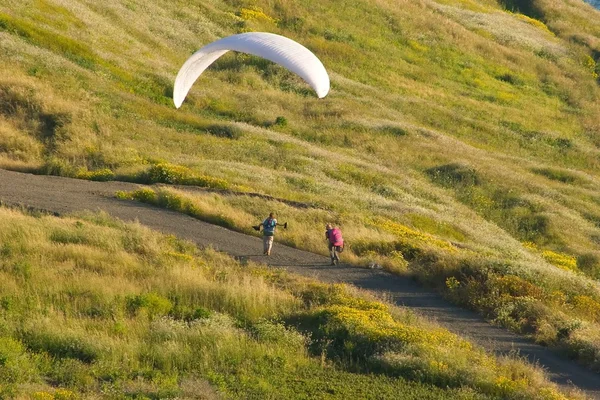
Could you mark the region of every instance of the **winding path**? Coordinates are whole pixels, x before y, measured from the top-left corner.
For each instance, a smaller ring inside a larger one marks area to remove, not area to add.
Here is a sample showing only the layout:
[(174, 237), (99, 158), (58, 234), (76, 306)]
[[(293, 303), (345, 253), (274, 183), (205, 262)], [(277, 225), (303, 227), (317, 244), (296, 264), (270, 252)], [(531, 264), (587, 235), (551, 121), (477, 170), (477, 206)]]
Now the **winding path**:
[(101, 183), (50, 176), (40, 176), (0, 170), (0, 202), (10, 205), (21, 205), (60, 214), (86, 210), (104, 210), (113, 216), (127, 221), (136, 220), (151, 228), (190, 240), (201, 246), (212, 246), (233, 256), (284, 268), (294, 273), (312, 277), (327, 282), (345, 282), (363, 289), (386, 293), (389, 299), (399, 305), (407, 307), (438, 322), (445, 327), (476, 342), (488, 350), (503, 354), (516, 350), (523, 356), (545, 367), (551, 380), (563, 387), (577, 387), (591, 398), (600, 399), (600, 375), (582, 367), (529, 340), (501, 328), (490, 325), (477, 314), (450, 304), (439, 295), (420, 286), (410, 279), (389, 274), (383, 271), (357, 268), (347, 266), (331, 267), (327, 257), (281, 245), (276, 243), (271, 257), (267, 258), (261, 254), (262, 244), (259, 238), (242, 234), (200, 221), (183, 214), (135, 202), (117, 200), (113, 196), (117, 190), (131, 191), (141, 186), (135, 184), (116, 182)]

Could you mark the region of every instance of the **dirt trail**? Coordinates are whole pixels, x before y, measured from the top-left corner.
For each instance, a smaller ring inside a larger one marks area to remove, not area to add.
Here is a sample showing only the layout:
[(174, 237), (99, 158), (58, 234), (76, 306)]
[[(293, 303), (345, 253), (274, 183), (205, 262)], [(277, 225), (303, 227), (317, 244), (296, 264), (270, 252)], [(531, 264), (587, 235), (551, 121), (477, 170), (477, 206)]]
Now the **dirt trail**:
[(351, 284), (363, 289), (379, 292), (385, 292), (392, 301), (433, 319), (452, 331), (469, 338), (489, 350), (503, 354), (516, 350), (533, 362), (537, 362), (546, 368), (551, 380), (564, 387), (578, 387), (590, 397), (600, 399), (600, 376), (556, 354), (552, 351), (504, 329), (490, 325), (473, 312), (451, 305), (437, 294), (421, 287), (410, 279), (389, 274), (383, 271), (343, 266), (331, 268), (327, 257), (276, 244), (272, 256), (267, 258), (261, 254), (262, 244), (259, 238), (230, 231), (221, 227), (202, 222), (185, 215), (135, 202), (117, 200), (113, 196), (117, 190), (133, 190), (141, 186), (136, 184), (113, 182), (102, 183), (48, 176), (40, 176), (0, 170), (0, 202), (11, 205), (22, 205), (61, 214), (85, 210), (103, 210), (116, 217), (126, 221), (137, 220), (148, 227), (193, 241), (202, 247), (208, 245), (237, 257), (284, 268), (291, 272), (316, 278), (326, 282), (342, 282)]

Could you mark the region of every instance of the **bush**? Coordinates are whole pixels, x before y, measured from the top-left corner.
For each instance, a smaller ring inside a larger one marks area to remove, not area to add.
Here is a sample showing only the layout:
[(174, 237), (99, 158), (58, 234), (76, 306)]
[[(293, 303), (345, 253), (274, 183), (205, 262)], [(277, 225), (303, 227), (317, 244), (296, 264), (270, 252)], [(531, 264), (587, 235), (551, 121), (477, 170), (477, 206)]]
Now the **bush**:
[(160, 163), (151, 166), (148, 172), (148, 178), (151, 184), (152, 183), (180, 184), (187, 179), (192, 175), (192, 171), (185, 167), (171, 164), (167, 163)]
[(428, 169), (426, 172), (432, 181), (444, 187), (453, 187), (457, 185), (464, 186), (473, 186), (481, 184), (481, 179), (475, 169), (461, 164), (447, 164)]
[(544, 250), (542, 253), (543, 258), (550, 263), (562, 269), (574, 271), (578, 271), (577, 264), (577, 259), (574, 257), (567, 254), (559, 253), (548, 250)]
[(8, 395), (2, 387), (7, 384), (18, 384), (28, 382), (36, 378), (37, 372), (24, 347), (20, 342), (11, 338), (4, 337), (0, 337), (0, 398), (3, 398), (3, 395)]
[(286, 127), (288, 125), (288, 121), (286, 117), (282, 116), (278, 116), (275, 121), (274, 124), (276, 126), (282, 127)]
[(522, 86), (524, 83), (523, 79), (519, 77), (519, 76), (509, 72), (506, 73), (502, 74), (501, 74), (497, 76), (497, 79), (515, 86)]
[(169, 184), (190, 185), (218, 189), (227, 189), (229, 186), (228, 182), (222, 179), (206, 176), (196, 174), (187, 167), (175, 165), (167, 163), (159, 163), (151, 166), (142, 179), (148, 183), (162, 183)]
[(410, 261), (414, 259), (423, 252), (416, 246), (404, 241), (394, 241), (390, 242), (378, 241), (376, 242), (364, 240), (357, 240), (352, 243), (351, 249), (357, 256), (366, 256), (371, 253), (382, 256), (389, 256), (401, 254), (406, 259)]
[(586, 319), (597, 322), (600, 322), (600, 303), (588, 296), (583, 295), (579, 295), (574, 297), (572, 302), (576, 310), (583, 315)]
[(382, 126), (378, 128), (377, 129), (378, 132), (392, 136), (399, 137), (405, 136), (409, 135), (407, 130), (403, 128), (398, 126), (386, 125), (387, 126)]
[(577, 256), (576, 264), (579, 270), (592, 277), (600, 280), (600, 258), (595, 254), (591, 253), (581, 254), (578, 258)]
[(96, 171), (81, 170), (77, 173), (76, 178), (89, 180), (96, 181), (108, 181), (113, 180), (115, 176), (113, 172), (107, 168), (103, 168), (105, 169), (95, 170)]
[(207, 126), (206, 131), (210, 134), (217, 137), (232, 139), (238, 139), (242, 137), (243, 133), (241, 129), (235, 126), (231, 125), (212, 125), (208, 127)]
[(37, 352), (45, 352), (54, 357), (61, 359), (65, 358), (78, 360), (84, 363), (91, 363), (99, 357), (99, 350), (93, 345), (91, 341), (80, 337), (63, 333), (59, 335), (52, 332), (37, 329), (33, 330), (23, 331), (22, 338), (23, 343), (30, 349)]
[(544, 291), (539, 287), (515, 275), (490, 275), (489, 284), (492, 290), (496, 291), (501, 295), (508, 295), (512, 297), (530, 297), (538, 299), (544, 297)]
[(528, 214), (519, 217), (517, 223), (517, 232), (516, 232), (521, 239), (535, 241), (542, 241), (550, 236), (550, 221), (548, 217), (544, 215), (534, 214)]
[(543, 13), (541, 9), (537, 6), (537, 2), (530, 0), (501, 0), (500, 2), (508, 11), (520, 13), (535, 19), (543, 19)]
[(75, 168), (69, 163), (65, 160), (53, 157), (50, 157), (45, 163), (41, 170), (42, 173), (49, 175), (63, 176), (72, 177), (76, 175)]
[(132, 296), (128, 296), (126, 300), (127, 305), (127, 309), (130, 314), (136, 315), (140, 310), (144, 309), (150, 317), (166, 315), (170, 312), (173, 307), (173, 305), (170, 300), (155, 293), (148, 293)]
[(205, 308), (201, 307), (193, 307), (181, 305), (176, 305), (170, 310), (169, 314), (172, 318), (183, 320), (188, 322), (201, 319), (205, 319), (210, 318), (213, 313), (209, 310)]
[[(149, 188), (143, 188), (135, 191), (130, 194), (131, 198), (138, 201), (151, 204), (156, 204), (158, 199), (157, 193), (153, 190)], [(121, 194), (125, 199), (125, 195)]]

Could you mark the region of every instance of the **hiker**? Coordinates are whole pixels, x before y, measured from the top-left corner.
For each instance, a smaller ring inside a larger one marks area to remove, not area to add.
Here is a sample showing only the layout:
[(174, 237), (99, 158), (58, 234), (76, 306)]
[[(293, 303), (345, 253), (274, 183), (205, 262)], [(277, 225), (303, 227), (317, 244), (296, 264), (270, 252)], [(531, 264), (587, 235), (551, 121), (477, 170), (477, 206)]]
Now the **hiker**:
[(263, 221), (258, 227), (259, 231), (262, 226), (263, 230), (263, 250), (265, 251), (262, 253), (270, 257), (276, 227), (277, 225), (277, 221), (275, 218), (274, 213), (270, 213), (268, 218)]
[(331, 265), (339, 265), (339, 253), (343, 252), (344, 243), (341, 230), (337, 226), (333, 228), (332, 224), (327, 224), (325, 236), (328, 241), (329, 250), (331, 258)]

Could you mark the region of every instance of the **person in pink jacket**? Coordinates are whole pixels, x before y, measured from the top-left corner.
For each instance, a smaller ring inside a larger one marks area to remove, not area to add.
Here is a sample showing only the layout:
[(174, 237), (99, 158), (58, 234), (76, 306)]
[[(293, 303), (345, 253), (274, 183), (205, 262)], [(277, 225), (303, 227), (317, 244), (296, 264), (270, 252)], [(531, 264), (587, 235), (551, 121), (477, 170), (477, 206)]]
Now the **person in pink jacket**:
[(344, 242), (342, 237), (342, 233), (339, 227), (335, 227), (331, 224), (326, 224), (326, 231), (325, 235), (328, 242), (329, 250), (331, 258), (331, 265), (339, 265), (339, 253), (343, 252)]

